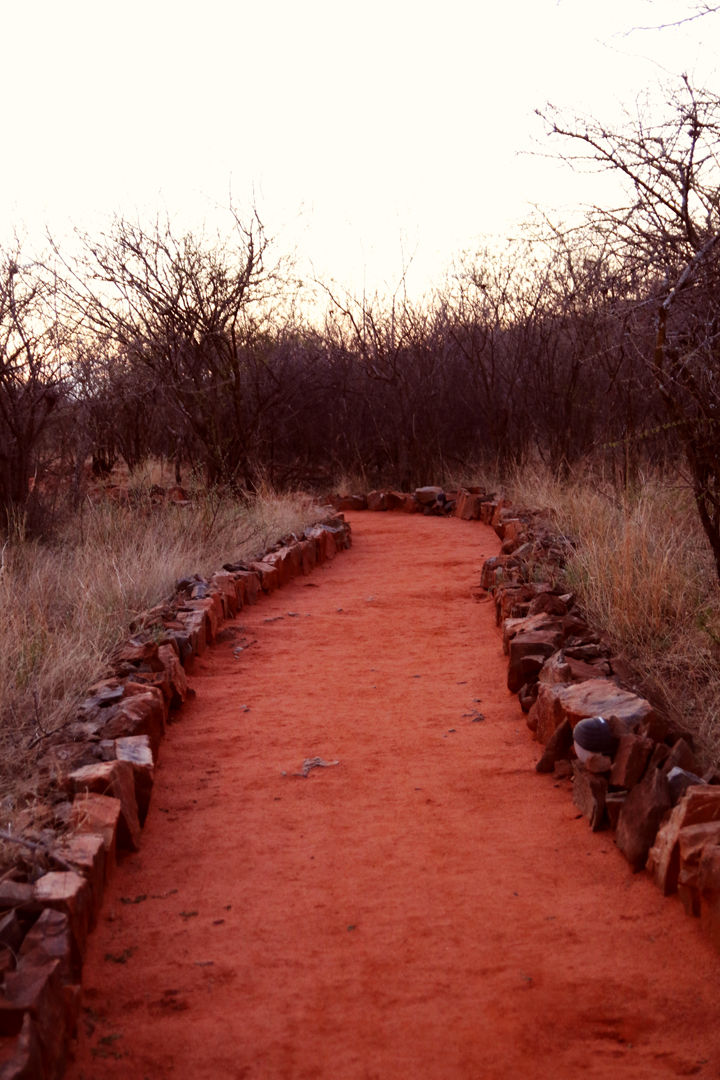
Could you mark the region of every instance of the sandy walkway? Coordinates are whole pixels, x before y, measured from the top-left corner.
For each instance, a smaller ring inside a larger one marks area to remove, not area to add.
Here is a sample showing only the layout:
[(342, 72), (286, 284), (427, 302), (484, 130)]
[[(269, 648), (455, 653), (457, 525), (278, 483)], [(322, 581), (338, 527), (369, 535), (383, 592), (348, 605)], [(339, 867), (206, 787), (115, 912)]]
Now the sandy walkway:
[[(607, 834), (591, 834), (566, 793), (533, 772), (539, 749), (531, 741), (516, 699), (505, 690), (506, 666), (491, 607), (470, 599), (484, 558), (499, 550), (495, 533), (475, 523), (384, 514), (354, 514), (354, 549), (239, 616), (240, 635), (258, 642), (236, 659), (228, 639), (197, 663), (192, 682), (199, 694), (165, 740), (141, 854), (126, 858), (114, 878), (87, 956), (81, 1041), (71, 1080), (281, 1080), (498, 1080), (502, 1078), (623, 1078), (720, 1075), (720, 1027), (717, 1002), (718, 957), (677, 903), (664, 900), (644, 875), (632, 876)], [(318, 755), (339, 765), (293, 779), (304, 759)]]

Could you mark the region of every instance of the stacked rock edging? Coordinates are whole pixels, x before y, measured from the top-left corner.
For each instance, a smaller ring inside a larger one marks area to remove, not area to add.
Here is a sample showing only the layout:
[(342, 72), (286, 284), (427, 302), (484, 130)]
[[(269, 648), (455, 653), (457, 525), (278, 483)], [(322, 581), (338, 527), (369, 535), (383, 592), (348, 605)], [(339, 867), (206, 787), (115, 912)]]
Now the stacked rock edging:
[[(688, 915), (696, 917), (720, 949), (720, 772), (702, 769), (690, 736), (670, 716), (657, 690), (642, 696), (642, 685), (623, 656), (613, 654), (610, 640), (590, 627), (573, 594), (561, 580), (568, 548), (575, 546), (573, 538), (556, 535), (539, 510), (517, 509), (500, 496), (469, 488), (448, 492), (428, 486), (411, 494), (377, 490), (365, 496), (330, 497), (337, 510), (396, 510), (481, 521), (492, 527), (502, 541), (501, 554), (484, 561), (478, 595), (494, 599), (497, 625), (502, 628), (504, 650), (508, 658), (508, 689), (517, 695), (531, 733), (544, 748), (535, 770), (552, 775), (555, 784), (571, 784), (574, 802), (594, 830), (614, 829), (616, 844), (635, 872), (646, 869), (665, 896), (677, 893)], [(606, 718), (612, 734), (612, 751), (578, 760), (573, 732), (580, 721), (599, 716)]]
[(201, 656), (217, 635), (222, 622), (299, 575), (306, 575), (351, 545), (351, 526), (335, 513), (307, 529), (302, 537), (292, 535), (251, 561), (228, 564), (207, 580), (197, 575), (178, 582), (174, 597), (147, 613), (134, 634), (111, 652), (107, 677), (92, 686), (73, 723), (48, 738), (40, 766), (41, 786), (65, 835), (27, 844), (54, 867), (45, 873), (39, 864), (34, 875), (8, 872), (0, 880), (0, 1080), (60, 1080), (65, 1070), (68, 1047), (79, 1022), (82, 962), (88, 935), (97, 921), (106, 884), (115, 865), (116, 849), (138, 850), (152, 794), (155, 764), (164, 731), (191, 692), (185, 676), (194, 656)]

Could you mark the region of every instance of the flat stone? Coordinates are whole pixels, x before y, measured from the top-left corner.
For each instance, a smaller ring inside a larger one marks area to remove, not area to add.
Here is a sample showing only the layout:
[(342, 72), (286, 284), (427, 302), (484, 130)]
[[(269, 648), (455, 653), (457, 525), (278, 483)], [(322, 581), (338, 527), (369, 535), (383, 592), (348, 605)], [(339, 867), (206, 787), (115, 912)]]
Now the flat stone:
[(236, 580), (236, 585), (241, 585), (243, 594), (242, 599), (244, 604), (252, 606), (257, 603), (259, 594), (262, 590), (261, 582), (258, 574), (249, 569), (246, 571), (235, 571), (233, 574)]
[(680, 860), (678, 883), (692, 888), (699, 889), (699, 873), (701, 860), (704, 849), (709, 846), (720, 846), (720, 820), (688, 826), (681, 828), (678, 835), (678, 841)]
[(159, 647), (158, 655), (168, 677), (172, 692), (170, 704), (173, 708), (178, 708), (185, 702), (187, 695), (187, 679), (183, 668), (174, 650), (168, 644)]
[(97, 834), (102, 837), (105, 854), (105, 881), (107, 882), (116, 865), (116, 856), (117, 834), (122, 808), (120, 800), (116, 798), (91, 792), (76, 794), (73, 802), (71, 822), (77, 833)]
[(617, 750), (614, 757), (610, 779), (612, 785), (627, 789), (634, 787), (641, 779), (655, 745), (651, 740), (637, 735), (627, 734), (620, 737)]
[(684, 738), (678, 738), (671, 749), (669, 754), (663, 765), (663, 770), (666, 774), (676, 767), (680, 768), (688, 772), (700, 775), (702, 771), (700, 763), (687, 742)]
[(118, 824), (117, 837), (117, 847), (133, 850), (139, 850), (140, 840), (140, 830), (135, 793), (135, 784), (132, 766), (127, 761), (103, 762), (77, 770), (69, 775), (68, 780), (71, 792), (77, 793), (88, 792), (109, 796), (119, 799), (121, 806), (121, 812)]
[[(202, 598), (192, 599), (185, 602), (185, 606), (190, 609), (204, 614), (206, 622), (206, 636), (208, 643), (212, 643), (215, 639), (224, 616), (222, 604), (218, 593)], [(252, 564), (254, 569), (261, 564)], [(273, 568), (268, 567), (268, 572), (272, 572)]]
[(548, 741), (542, 756), (536, 765), (536, 772), (545, 773), (553, 772), (558, 761), (562, 759), (566, 759), (572, 745), (573, 738), (571, 725), (565, 720), (556, 730)]
[(161, 740), (165, 731), (164, 708), (160, 691), (147, 692), (135, 695), (123, 701), (114, 719), (103, 727), (100, 733), (103, 739), (117, 739), (132, 736), (147, 735), (150, 741), (154, 760), (157, 759)]
[(657, 769), (650, 773), (638, 784), (630, 792), (619, 815), (616, 844), (619, 850), (624, 854), (634, 871), (639, 871), (644, 867), (663, 818), (671, 806), (667, 777)]
[(573, 774), (573, 766), (571, 761), (566, 759), (561, 759), (555, 762), (553, 773), (555, 779), (565, 779), (570, 778)]
[(611, 757), (600, 753), (591, 753), (583, 763), (588, 772), (595, 775), (602, 775), (610, 772), (613, 764)]
[(484, 563), (481, 574), (480, 587), (487, 590), (493, 587), (496, 583), (496, 575), (498, 571), (503, 571), (506, 567), (510, 557), (501, 555), (488, 558)]
[(621, 721), (632, 720), (641, 720), (653, 712), (649, 702), (628, 691), (621, 689), (610, 679), (593, 679), (582, 683), (549, 685), (541, 683), (537, 699), (538, 719), (537, 735), (544, 744), (563, 720), (568, 718), (573, 728), (580, 720), (598, 716), (609, 718), (612, 714)]
[(689, 787), (706, 783), (700, 777), (676, 766), (667, 773), (672, 804), (675, 806), (685, 794)]
[(553, 655), (547, 660), (539, 674), (538, 678), (540, 683), (545, 683), (549, 685), (561, 683), (569, 683), (572, 677), (570, 667), (565, 660), (563, 652), (560, 650)]
[(436, 502), (440, 496), (444, 496), (444, 492), (442, 488), (435, 486), (428, 486), (415, 489), (414, 495), (423, 506), (430, 503)]
[[(562, 634), (555, 630), (518, 633), (510, 640), (509, 649), (509, 661), (507, 681), (508, 689), (513, 693), (517, 693), (528, 679), (533, 672), (538, 673), (545, 659), (553, 655), (561, 642)], [(530, 667), (522, 662), (530, 656), (538, 658)]]
[(607, 782), (604, 778), (594, 775), (586, 770), (580, 762), (574, 762), (573, 767), (573, 802), (578, 807), (590, 823), (592, 831), (598, 831), (605, 825), (605, 809), (607, 790)]
[(113, 668), (129, 665), (136, 666), (143, 665), (153, 670), (160, 670), (161, 666), (158, 659), (158, 645), (153, 641), (142, 642), (131, 639), (116, 647), (109, 656), (109, 663)]
[(41, 905), (64, 913), (68, 918), (70, 929), (80, 951), (80, 956), (84, 955), (89, 929), (91, 906), (90, 885), (79, 873), (65, 871), (59, 872), (53, 871), (38, 879), (34, 886), (34, 898)]
[[(672, 811), (667, 821), (658, 832), (648, 858), (648, 870), (652, 875), (656, 884), (666, 896), (676, 892), (679, 877), (680, 861), (679, 834), (682, 829), (694, 825), (720, 821), (720, 788), (704, 785), (690, 787)], [(667, 777), (659, 770), (655, 772), (664, 777), (670, 799)]]
[(47, 906), (35, 924), (28, 932), (19, 951), (20, 967), (29, 965), (36, 966), (55, 960), (59, 962), (59, 972), (62, 983), (78, 983), (81, 977), (82, 957), (67, 914), (62, 911)]
[(342, 497), (336, 502), (335, 507), (339, 511), (364, 511), (368, 509), (367, 497), (354, 495)]
[(385, 492), (377, 490), (368, 493), (366, 497), (368, 511), (376, 512), (381, 511), (386, 511), (388, 508)]
[(181, 612), (178, 616), (181, 620), (190, 638), (192, 644), (194, 655), (201, 656), (205, 653), (207, 646), (207, 620), (203, 611), (193, 611)]
[(238, 600), (236, 584), (234, 576), (226, 571), (214, 573), (210, 580), (210, 586), (218, 589), (224, 599), (224, 605), (226, 608), (226, 618), (233, 618), (237, 615), (238, 609)]
[(460, 491), (458, 495), (454, 512), (457, 517), (463, 520), (480, 520), (482, 515), (483, 495), (474, 495), (466, 491)]
[(91, 905), (90, 920), (92, 928), (102, 905), (106, 875), (106, 854), (104, 837), (99, 833), (89, 833), (77, 832), (64, 837), (54, 850), (77, 870), (87, 880), (90, 887), (90, 901)]
[(525, 634), (533, 632), (548, 631), (558, 633), (560, 642), (562, 638), (562, 623), (554, 616), (543, 612), (534, 616), (517, 619), (506, 619), (503, 625), (503, 647), (505, 654), (509, 655), (511, 642), (519, 634)]
[(116, 760), (129, 762), (133, 770), (138, 817), (141, 827), (144, 825), (149, 808), (154, 782), (154, 760), (149, 738), (145, 735), (120, 738), (115, 741)]

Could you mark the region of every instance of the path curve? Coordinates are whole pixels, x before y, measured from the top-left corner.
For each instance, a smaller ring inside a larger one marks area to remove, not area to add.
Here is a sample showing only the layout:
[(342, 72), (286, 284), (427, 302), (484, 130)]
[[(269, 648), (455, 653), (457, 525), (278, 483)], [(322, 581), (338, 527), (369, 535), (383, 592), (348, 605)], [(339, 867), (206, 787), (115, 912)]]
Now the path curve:
[[(198, 692), (164, 742), (141, 853), (125, 857), (110, 886), (83, 970), (84, 1007), (73, 1080), (506, 1080), (653, 1078), (720, 1075), (715, 951), (676, 902), (664, 900), (646, 876), (631, 874), (608, 833), (591, 834), (563, 785), (533, 772), (538, 754), (516, 700), (505, 688), (506, 664), (491, 605), (471, 599), (484, 558), (499, 552), (494, 532), (474, 522), (366, 512), (352, 515), (354, 549), (242, 613), (220, 644), (196, 663), (191, 683)], [(295, 778), (305, 759), (317, 756), (339, 764)], [(235, 657), (241, 636), (258, 642)]]

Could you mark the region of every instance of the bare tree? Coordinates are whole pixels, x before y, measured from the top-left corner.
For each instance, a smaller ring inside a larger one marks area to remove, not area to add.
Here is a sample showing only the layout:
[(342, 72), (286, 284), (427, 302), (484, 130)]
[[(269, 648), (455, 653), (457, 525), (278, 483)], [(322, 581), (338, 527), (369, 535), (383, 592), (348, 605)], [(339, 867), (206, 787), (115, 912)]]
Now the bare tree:
[(720, 308), (720, 97), (705, 89), (696, 89), (685, 75), (665, 100), (665, 116), (654, 121), (648, 108), (640, 107), (624, 128), (610, 128), (588, 118), (568, 117), (549, 107), (543, 114), (550, 136), (558, 136), (572, 145), (565, 159), (616, 172), (624, 181), (629, 200), (619, 207), (593, 209), (589, 214), (594, 227), (608, 236), (613, 258), (625, 267), (636, 281), (636, 304), (653, 306), (656, 319), (655, 348), (647, 359), (668, 412), (681, 437), (691, 473), (697, 507), (720, 574)]
[(182, 431), (202, 462), (209, 484), (251, 485), (253, 472), (245, 396), (246, 378), (244, 355), (268, 321), (270, 306), (282, 285), (279, 266), (268, 266), (268, 239), (257, 215), (244, 222), (233, 210), (231, 236), (177, 233), (169, 219), (158, 219), (151, 225), (119, 216), (97, 240), (83, 234), (84, 257), (75, 265), (68, 264), (71, 302), (82, 314), (85, 330), (115, 349), (115, 372), (128, 365), (147, 371), (172, 410), (175, 442)]
[(39, 450), (51, 417), (62, 399), (64, 382), (61, 354), (63, 332), (56, 312), (54, 279), (37, 262), (24, 258), (21, 242), (17, 241), (0, 252), (0, 505), (7, 516), (26, 509), (31, 491), (31, 479), (38, 480)]

